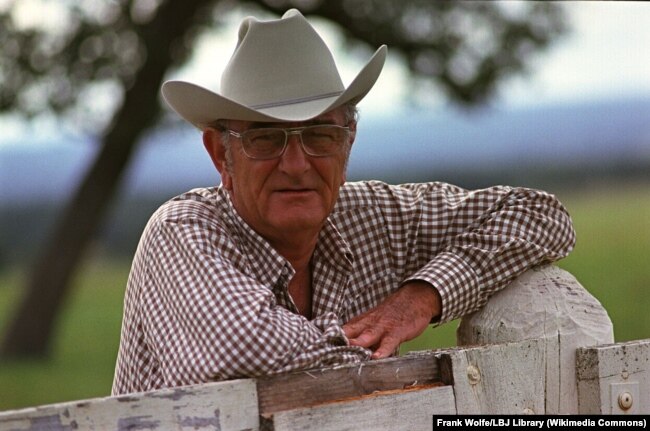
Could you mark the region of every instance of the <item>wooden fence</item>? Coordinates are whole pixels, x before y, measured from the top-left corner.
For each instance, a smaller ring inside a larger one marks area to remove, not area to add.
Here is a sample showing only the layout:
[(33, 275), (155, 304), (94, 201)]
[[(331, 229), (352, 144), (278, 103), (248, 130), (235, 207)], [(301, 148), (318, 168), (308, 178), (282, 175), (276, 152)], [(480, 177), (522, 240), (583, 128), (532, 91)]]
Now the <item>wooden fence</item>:
[(433, 414), (567, 414), (574, 413), (619, 414), (650, 413), (650, 339), (614, 344), (611, 321), (602, 307), (570, 274), (554, 266), (547, 266), (527, 272), (493, 297), (482, 310), (463, 319), (458, 329), (458, 347), (410, 353), (401, 357), (323, 369), (304, 371), (262, 378), (226, 381), (129, 395), (57, 404), (0, 413), (0, 430), (193, 430), (202, 429), (225, 430), (365, 430), (431, 430)]

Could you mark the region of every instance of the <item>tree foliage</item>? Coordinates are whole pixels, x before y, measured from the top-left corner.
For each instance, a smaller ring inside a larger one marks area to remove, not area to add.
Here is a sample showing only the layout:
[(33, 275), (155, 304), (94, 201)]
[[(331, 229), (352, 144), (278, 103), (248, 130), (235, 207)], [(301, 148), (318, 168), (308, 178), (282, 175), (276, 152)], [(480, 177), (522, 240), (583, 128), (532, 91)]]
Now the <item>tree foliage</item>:
[[(489, 99), (506, 78), (527, 70), (534, 54), (549, 46), (566, 29), (561, 6), (544, 2), (442, 2), (425, 0), (250, 0), (244, 3), (226, 0), (6, 0), (0, 4), (0, 44), (3, 48), (0, 66), (0, 112), (17, 113), (28, 118), (46, 113), (98, 133), (101, 148), (93, 165), (68, 204), (30, 274), (25, 296), (0, 347), (0, 353), (7, 356), (42, 356), (47, 352), (54, 321), (74, 270), (118, 189), (120, 181), (139, 138), (160, 118), (159, 87), (166, 73), (184, 64), (190, 58), (196, 37), (227, 22), (233, 11), (264, 12), (277, 16), (295, 6), (306, 15), (321, 17), (337, 25), (351, 46), (357, 44), (376, 47), (384, 43), (389, 45), (391, 55), (402, 59), (412, 73), (414, 90), (418, 91), (432, 83), (452, 100), (464, 105), (476, 104)], [(38, 14), (30, 6), (38, 5)]]
[[(455, 2), (420, 0), (391, 1), (387, 0), (283, 1), (279, 0), (251, 1), (241, 4), (223, 1), (187, 1), (187, 9), (193, 9), (200, 4), (191, 24), (170, 47), (171, 61), (167, 68), (181, 65), (191, 52), (192, 42), (202, 31), (224, 23), (230, 11), (243, 8), (252, 12), (260, 8), (277, 15), (292, 7), (298, 7), (306, 14), (319, 16), (338, 24), (351, 43), (364, 43), (374, 47), (385, 43), (402, 57), (416, 78), (432, 80), (454, 101), (471, 104), (484, 101), (491, 96), (504, 78), (526, 70), (533, 54), (546, 47), (566, 30), (561, 7), (541, 1), (524, 4), (492, 2)], [(110, 87), (114, 98), (123, 100), (123, 93), (132, 85), (150, 50), (144, 34), (165, 0), (76, 0), (56, 1), (48, 0), (20, 2), (12, 0), (0, 12), (0, 43), (3, 48), (0, 81), (0, 111), (17, 111), (30, 117), (48, 110), (60, 114), (87, 101), (81, 97), (93, 93), (93, 88)], [(32, 3), (42, 4), (43, 15), (39, 18), (23, 16)]]

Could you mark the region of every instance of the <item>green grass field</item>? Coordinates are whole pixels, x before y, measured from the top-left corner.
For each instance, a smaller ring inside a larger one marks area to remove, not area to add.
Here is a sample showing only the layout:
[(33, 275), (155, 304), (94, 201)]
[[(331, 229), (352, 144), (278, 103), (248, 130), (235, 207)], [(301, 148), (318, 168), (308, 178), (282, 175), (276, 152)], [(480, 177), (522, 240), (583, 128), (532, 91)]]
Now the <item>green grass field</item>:
[[(86, 264), (75, 281), (74, 288), (59, 322), (52, 357), (45, 361), (0, 362), (0, 410), (109, 395), (119, 337), (123, 293), (130, 263), (95, 259)], [(616, 341), (650, 338), (650, 266), (647, 259), (650, 254), (650, 186), (628, 186), (620, 189), (601, 189), (597, 191), (562, 193), (558, 195), (572, 214), (578, 235), (578, 243), (572, 256), (560, 262), (560, 266), (572, 272), (578, 279), (607, 309), (614, 324)], [(0, 274), (0, 332), (5, 327), (18, 297), (22, 276), (19, 268)], [(454, 346), (456, 321), (437, 328), (428, 330), (420, 337), (404, 345), (402, 351)]]
[[(57, 333), (51, 358), (43, 361), (0, 362), (0, 410), (49, 403), (108, 395), (110, 391), (112, 376), (119, 340), (123, 295), (129, 268), (129, 262), (97, 261), (86, 265), (74, 283), (74, 289), (57, 324)], [(17, 298), (17, 287), (21, 278), (21, 273), (13, 272), (0, 278), (0, 328), (7, 319), (11, 305)]]

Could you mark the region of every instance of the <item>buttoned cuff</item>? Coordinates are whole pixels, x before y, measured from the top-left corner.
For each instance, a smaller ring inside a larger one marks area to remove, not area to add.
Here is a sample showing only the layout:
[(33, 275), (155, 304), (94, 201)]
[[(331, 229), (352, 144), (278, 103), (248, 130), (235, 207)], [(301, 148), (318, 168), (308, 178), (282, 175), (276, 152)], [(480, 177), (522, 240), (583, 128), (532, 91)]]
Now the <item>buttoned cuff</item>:
[(439, 254), (426, 265), (403, 282), (422, 280), (431, 284), (440, 294), (442, 308), (440, 318), (438, 322), (440, 324), (462, 317), (477, 308), (482, 302), (478, 278), (473, 268), (461, 257), (449, 252), (444, 252)]

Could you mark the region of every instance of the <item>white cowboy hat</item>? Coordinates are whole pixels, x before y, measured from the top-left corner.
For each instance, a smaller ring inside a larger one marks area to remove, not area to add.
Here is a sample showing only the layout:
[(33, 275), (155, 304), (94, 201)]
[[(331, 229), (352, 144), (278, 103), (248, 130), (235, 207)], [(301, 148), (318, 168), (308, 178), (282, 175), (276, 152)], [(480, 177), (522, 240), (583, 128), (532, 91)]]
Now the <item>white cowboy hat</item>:
[(168, 81), (163, 84), (162, 93), (166, 101), (180, 116), (200, 129), (219, 119), (230, 119), (267, 122), (302, 121), (314, 118), (346, 103), (357, 103), (365, 96), (377, 80), (386, 58), (386, 46), (382, 45), (346, 89), (343, 84), (330, 51), (316, 31), (298, 10), (293, 9), (286, 12), (280, 20), (260, 21), (252, 17), (245, 18), (240, 25), (238, 44), (221, 78), (221, 95), (192, 83), (181, 81)]

